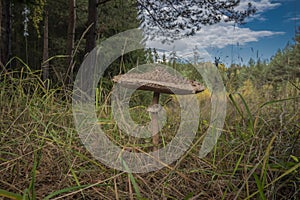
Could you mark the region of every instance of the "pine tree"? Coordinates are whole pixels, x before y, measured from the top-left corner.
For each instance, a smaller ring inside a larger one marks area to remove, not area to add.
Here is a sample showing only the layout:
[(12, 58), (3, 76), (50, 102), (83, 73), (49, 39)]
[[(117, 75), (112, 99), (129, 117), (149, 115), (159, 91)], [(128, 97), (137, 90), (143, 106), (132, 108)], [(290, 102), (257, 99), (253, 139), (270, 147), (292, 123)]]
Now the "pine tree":
[(300, 27), (299, 25), (298, 30), (296, 33), (295, 40), (295, 44), (292, 51), (291, 56), (291, 58), (290, 63), (293, 68), (294, 79), (295, 78), (296, 78), (300, 79)]
[(141, 25), (147, 35), (151, 36), (153, 38), (161, 35), (165, 41), (170, 41), (187, 36), (193, 35), (200, 30), (203, 25), (211, 25), (216, 23), (233, 21), (237, 23), (241, 23), (251, 14), (255, 13), (256, 9), (249, 2), (247, 10), (240, 11), (235, 9), (239, 4), (241, 0), (218, 1), (220, 0), (186, 0), (180, 1), (158, 0), (138, 0), (139, 14), (139, 18), (141, 21)]

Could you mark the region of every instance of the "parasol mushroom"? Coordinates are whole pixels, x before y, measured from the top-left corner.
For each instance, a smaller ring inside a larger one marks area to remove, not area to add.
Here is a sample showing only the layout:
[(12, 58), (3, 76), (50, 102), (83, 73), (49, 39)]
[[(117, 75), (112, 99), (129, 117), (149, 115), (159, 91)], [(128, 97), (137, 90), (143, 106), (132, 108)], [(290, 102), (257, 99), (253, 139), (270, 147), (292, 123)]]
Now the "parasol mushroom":
[(133, 89), (152, 91), (154, 92), (153, 94), (152, 105), (146, 110), (151, 113), (152, 134), (153, 150), (157, 150), (159, 142), (158, 125), (158, 113), (162, 108), (159, 104), (160, 93), (172, 94), (181, 95), (195, 94), (203, 91), (206, 88), (199, 83), (195, 81), (188, 80), (177, 74), (170, 73), (165, 66), (155, 65), (157, 66), (151, 66), (151, 70), (146, 72), (138, 73), (129, 73), (116, 76), (113, 79), (114, 82), (119, 84), (123, 87)]

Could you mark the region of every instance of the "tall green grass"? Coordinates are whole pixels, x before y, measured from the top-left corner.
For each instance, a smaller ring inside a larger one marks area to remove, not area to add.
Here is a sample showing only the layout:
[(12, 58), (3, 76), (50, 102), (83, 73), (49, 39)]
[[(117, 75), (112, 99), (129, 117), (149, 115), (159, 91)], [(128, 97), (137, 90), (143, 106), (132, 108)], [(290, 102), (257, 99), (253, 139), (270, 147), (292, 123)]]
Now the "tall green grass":
[[(209, 115), (210, 101), (209, 96), (199, 96), (202, 113), (200, 117), (199, 128), (193, 145), (181, 159), (162, 169), (151, 173), (139, 174), (126, 173), (109, 168), (93, 158), (80, 141), (74, 126), (71, 105), (65, 95), (71, 95), (71, 91), (65, 91), (61, 88), (44, 88), (39, 72), (33, 72), (24, 62), (22, 70), (0, 75), (0, 81), (0, 196), (13, 199), (164, 199), (297, 199), (300, 194), (299, 184), (300, 180), (300, 110), (300, 85), (298, 81), (284, 83), (277, 89), (275, 97), (266, 94), (275, 92), (256, 88), (256, 93), (248, 93), (228, 94), (228, 105), (227, 116), (222, 135), (214, 149), (207, 157), (200, 159), (198, 153), (203, 138), (203, 134), (209, 126)], [(97, 91), (96, 107), (100, 125), (106, 132), (109, 138), (121, 147), (141, 148), (147, 151), (151, 145), (151, 140), (137, 138), (126, 136), (118, 127), (112, 116), (109, 100), (109, 92), (105, 88), (106, 84), (104, 81)], [(180, 122), (180, 112), (175, 97), (169, 96), (162, 101), (168, 115), (167, 123), (161, 134), (165, 145), (171, 140)], [(136, 93), (132, 100), (130, 110), (132, 117), (137, 123), (144, 124), (150, 122), (147, 113), (142, 111), (151, 100), (140, 101), (146, 98), (142, 93)]]

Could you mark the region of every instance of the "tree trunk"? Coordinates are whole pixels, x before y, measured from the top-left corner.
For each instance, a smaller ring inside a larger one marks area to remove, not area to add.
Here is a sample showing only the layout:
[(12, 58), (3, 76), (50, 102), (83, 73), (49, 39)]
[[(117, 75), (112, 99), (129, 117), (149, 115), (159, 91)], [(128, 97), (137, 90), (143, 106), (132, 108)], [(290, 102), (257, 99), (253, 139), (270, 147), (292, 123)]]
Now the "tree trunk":
[(43, 56), (42, 73), (42, 78), (44, 82), (44, 87), (47, 88), (48, 88), (49, 84), (49, 62), (47, 61), (49, 57), (48, 39), (48, 11), (46, 7), (45, 9), (44, 26), (43, 44)]
[(11, 20), (12, 14), (11, 5), (11, 1), (4, 1), (0, 3), (2, 5), (0, 6), (1, 12), (1, 18), (0, 16), (1, 22), (1, 30), (2, 28), (0, 35), (1, 42), (0, 43), (0, 59), (3, 64), (6, 64), (11, 56), (11, 46), (12, 24)]
[[(0, 0), (0, 39), (2, 42), (2, 14), (3, 16), (2, 11), (2, 0)], [(1, 48), (0, 50), (0, 56), (1, 54)]]
[[(2, 0), (0, 0), (0, 40), (2, 44)], [(1, 57), (2, 53), (2, 46), (0, 43), (0, 76), (2, 73), (2, 71), (5, 71), (4, 65), (2, 63), (2, 55)]]
[(67, 55), (69, 55), (67, 62), (67, 66), (68, 66), (67, 70), (65, 83), (67, 86), (72, 84), (73, 80), (73, 70), (74, 64), (73, 60), (74, 56), (74, 50), (75, 36), (76, 18), (76, 0), (69, 0), (69, 17), (67, 41)]
[(96, 45), (96, 38), (97, 20), (97, 7), (98, 1), (96, 0), (89, 0), (88, 3), (88, 20), (87, 25), (88, 27), (91, 26), (87, 34), (86, 43), (85, 53), (89, 53)]

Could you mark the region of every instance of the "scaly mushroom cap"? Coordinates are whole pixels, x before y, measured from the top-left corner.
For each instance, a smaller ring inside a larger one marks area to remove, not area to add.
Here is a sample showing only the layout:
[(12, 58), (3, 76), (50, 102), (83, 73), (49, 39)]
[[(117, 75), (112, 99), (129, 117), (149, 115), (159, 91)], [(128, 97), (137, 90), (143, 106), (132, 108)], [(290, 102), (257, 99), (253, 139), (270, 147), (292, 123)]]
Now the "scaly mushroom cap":
[(161, 67), (154, 67), (151, 71), (140, 73), (129, 73), (121, 75), (115, 76), (113, 79), (113, 81), (120, 84), (124, 87), (135, 89), (136, 87), (140, 90), (146, 90), (153, 91), (158, 93), (177, 94), (183, 95), (188, 94), (193, 94), (201, 92), (206, 88), (196, 81), (187, 80), (181, 76), (175, 76), (168, 72), (165, 68)]

